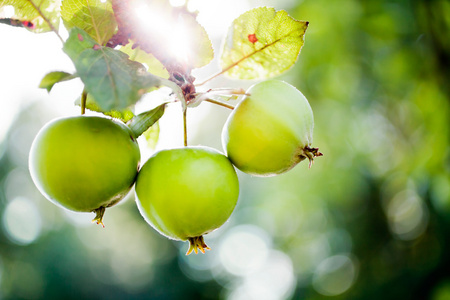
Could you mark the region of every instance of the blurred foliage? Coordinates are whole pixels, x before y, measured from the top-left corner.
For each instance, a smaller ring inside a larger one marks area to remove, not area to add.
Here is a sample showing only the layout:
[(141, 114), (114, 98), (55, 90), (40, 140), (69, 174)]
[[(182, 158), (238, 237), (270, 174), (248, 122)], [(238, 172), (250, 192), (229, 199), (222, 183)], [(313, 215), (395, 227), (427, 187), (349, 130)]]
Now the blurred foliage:
[[(309, 171), (305, 162), (283, 176), (257, 179), (241, 173), (241, 198), (235, 213), (224, 227), (205, 237), (212, 250), (203, 255), (185, 257), (186, 244), (167, 240), (156, 233), (142, 220), (132, 198), (107, 212), (105, 219), (106, 229), (89, 224), (89, 216), (68, 213), (48, 202), (35, 189), (28, 174), (27, 163), (28, 149), (35, 134), (49, 116), (34, 106), (23, 111), (0, 146), (0, 219), (0, 298), (9, 299), (282, 299), (387, 299), (450, 299), (450, 87), (450, 17), (450, 2), (434, 0), (367, 1), (345, 0), (341, 1), (303, 0), (286, 9), (294, 18), (310, 21), (298, 64), (281, 78), (296, 85), (309, 99), (315, 115), (315, 145), (324, 153)], [(207, 133), (223, 126), (215, 109), (203, 121), (217, 123), (203, 128), (193, 142), (208, 144), (211, 138)]]

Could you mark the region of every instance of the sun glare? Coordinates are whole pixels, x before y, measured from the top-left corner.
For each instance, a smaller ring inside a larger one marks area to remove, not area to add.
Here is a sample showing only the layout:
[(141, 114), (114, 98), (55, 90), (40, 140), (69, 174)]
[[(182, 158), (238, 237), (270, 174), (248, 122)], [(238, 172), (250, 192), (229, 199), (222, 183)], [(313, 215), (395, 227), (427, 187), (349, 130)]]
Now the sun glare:
[(186, 0), (170, 0), (170, 4), (175, 7), (178, 6), (182, 6), (186, 4)]
[(142, 3), (134, 9), (136, 16), (140, 23), (154, 40), (155, 36), (160, 42), (161, 40), (160, 46), (165, 48), (164, 50), (183, 62), (188, 62), (190, 52), (189, 33), (186, 27), (183, 23), (181, 19), (175, 20), (166, 14), (161, 8), (155, 7), (150, 7), (147, 3)]

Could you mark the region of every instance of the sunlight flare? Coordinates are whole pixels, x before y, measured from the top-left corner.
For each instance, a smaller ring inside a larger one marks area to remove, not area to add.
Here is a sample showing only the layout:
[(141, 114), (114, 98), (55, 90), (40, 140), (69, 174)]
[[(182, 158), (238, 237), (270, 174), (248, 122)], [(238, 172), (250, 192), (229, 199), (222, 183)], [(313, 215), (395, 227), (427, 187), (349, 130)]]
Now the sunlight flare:
[(134, 10), (139, 22), (152, 39), (157, 39), (159, 42), (159, 46), (164, 48), (172, 56), (177, 58), (180, 62), (187, 63), (190, 55), (192, 46), (188, 38), (190, 36), (188, 28), (184, 23), (182, 17), (173, 18), (167, 14), (163, 7), (154, 6), (150, 7), (147, 3), (140, 3)]

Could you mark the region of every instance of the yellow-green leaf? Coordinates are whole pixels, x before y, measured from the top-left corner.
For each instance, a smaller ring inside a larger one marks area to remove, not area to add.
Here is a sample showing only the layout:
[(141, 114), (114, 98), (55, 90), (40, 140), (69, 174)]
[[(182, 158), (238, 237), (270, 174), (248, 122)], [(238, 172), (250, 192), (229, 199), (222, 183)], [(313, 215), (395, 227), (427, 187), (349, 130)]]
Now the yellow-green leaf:
[(199, 68), (204, 66), (208, 64), (214, 57), (214, 53), (211, 42), (207, 33), (203, 26), (200, 25), (195, 18), (191, 15), (182, 15), (182, 23), (186, 31), (189, 35), (189, 48), (190, 52), (187, 55), (188, 62), (191, 67), (195, 68)]
[(114, 33), (117, 25), (116, 22), (110, 1), (92, 0), (63, 0), (61, 8), (61, 16), (68, 30), (74, 27), (82, 28), (85, 31), (101, 45), (105, 44), (110, 39)]
[(60, 10), (60, 0), (0, 0), (0, 15), (5, 14), (5, 9), (14, 8), (14, 11), (8, 17), (12, 21), (10, 25), (17, 26), (17, 21), (21, 22), (25, 28), (36, 33), (49, 32), (47, 31), (57, 30), (59, 26)]
[[(128, 109), (120, 110), (122, 111), (117, 110), (103, 111), (97, 103), (93, 98), (91, 94), (88, 93), (87, 96), (85, 105), (86, 109), (90, 110), (91, 111), (103, 113), (103, 114), (120, 120), (125, 123), (132, 119), (134, 117), (134, 113), (130, 110)], [(75, 101), (75, 105), (81, 106), (81, 97)]]
[(159, 138), (160, 130), (159, 121), (158, 121), (155, 123), (143, 133), (143, 135), (145, 138), (147, 143), (147, 147), (150, 149), (154, 150), (156, 148)]
[(273, 8), (265, 7), (260, 7), (247, 12), (235, 19), (229, 29), (227, 37), (223, 45), (220, 65), (225, 74), (233, 78), (242, 79), (265, 79), (279, 75), (290, 68), (296, 61), (304, 42), (304, 36), (309, 22), (296, 20), (289, 16), (285, 10), (277, 11)]
[(54, 85), (57, 83), (73, 79), (77, 77), (77, 75), (68, 73), (66, 72), (58, 71), (54, 71), (56, 72), (51, 72), (45, 75), (43, 79), (42, 79), (40, 83), (39, 88), (44, 88), (49, 92), (50, 92)]

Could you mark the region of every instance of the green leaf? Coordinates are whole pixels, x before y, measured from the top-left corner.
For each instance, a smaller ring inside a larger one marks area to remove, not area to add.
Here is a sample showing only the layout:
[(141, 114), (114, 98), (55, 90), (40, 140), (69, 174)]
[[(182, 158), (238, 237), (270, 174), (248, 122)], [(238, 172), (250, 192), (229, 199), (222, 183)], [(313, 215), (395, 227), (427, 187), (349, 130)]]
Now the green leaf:
[[(126, 109), (121, 111), (113, 110), (105, 112), (101, 109), (93, 98), (90, 94), (88, 94), (86, 100), (86, 104), (85, 108), (91, 111), (99, 112), (104, 114), (105, 115), (118, 119), (125, 123), (132, 119), (134, 117), (134, 113), (130, 110)], [(75, 105), (81, 106), (81, 97), (75, 101)]]
[(168, 79), (170, 75), (167, 70), (162, 63), (151, 54), (145, 52), (138, 47), (132, 50), (132, 43), (129, 43), (125, 46), (120, 48), (120, 52), (121, 51), (129, 55), (130, 59), (144, 64), (148, 67), (148, 72), (154, 75), (164, 78)]
[(67, 28), (70, 29), (74, 27), (78, 27), (84, 30), (100, 44), (104, 45), (113, 35), (117, 26), (116, 22), (110, 1), (92, 0), (63, 0), (61, 8), (61, 16)]
[(10, 25), (17, 26), (21, 23), (26, 28), (33, 32), (38, 33), (46, 32), (58, 29), (60, 16), (60, 0), (0, 0), (0, 16), (5, 13), (5, 8), (12, 6), (14, 9), (14, 14), (7, 16), (11, 19), (4, 19), (10, 22), (2, 22)]
[(279, 75), (291, 67), (296, 61), (304, 42), (304, 36), (309, 22), (295, 20), (284, 11), (277, 11), (273, 8), (264, 7), (260, 7), (247, 12), (235, 19), (229, 29), (227, 37), (223, 45), (220, 64), (223, 72), (230, 77), (240, 79), (265, 79)]
[(56, 71), (55, 72), (51, 72), (45, 75), (43, 79), (42, 79), (40, 83), (39, 88), (42, 88), (47, 89), (48, 92), (50, 92), (54, 85), (57, 83), (70, 80), (76, 78), (77, 76), (78, 75), (67, 73), (68, 72)]
[(135, 138), (139, 137), (141, 135), (145, 132), (154, 124), (161, 118), (164, 113), (165, 109), (166, 103), (164, 103), (149, 111), (140, 114), (134, 117), (129, 121), (127, 125), (129, 126), (132, 131)]
[(69, 37), (64, 45), (63, 50), (67, 53), (74, 63), (78, 75), (85, 85), (85, 89), (96, 101), (102, 111), (116, 110), (120, 111), (131, 105), (135, 104), (146, 91), (151, 88), (160, 85), (163, 79), (152, 75), (146, 72), (142, 64), (129, 60), (128, 56), (121, 51), (101, 46), (94, 41), (87, 33), (80, 29), (75, 27), (70, 32)]

